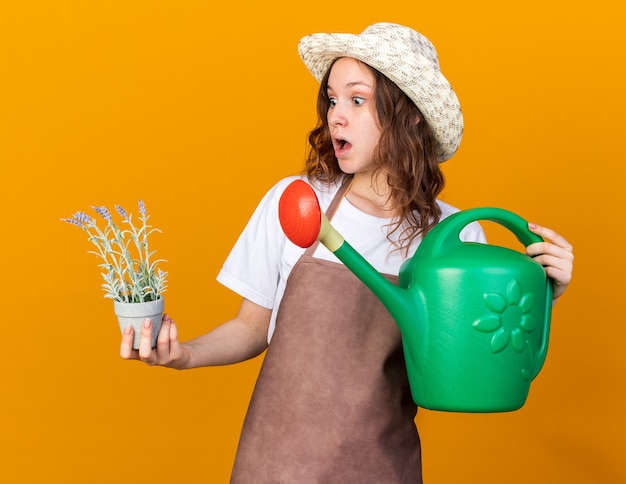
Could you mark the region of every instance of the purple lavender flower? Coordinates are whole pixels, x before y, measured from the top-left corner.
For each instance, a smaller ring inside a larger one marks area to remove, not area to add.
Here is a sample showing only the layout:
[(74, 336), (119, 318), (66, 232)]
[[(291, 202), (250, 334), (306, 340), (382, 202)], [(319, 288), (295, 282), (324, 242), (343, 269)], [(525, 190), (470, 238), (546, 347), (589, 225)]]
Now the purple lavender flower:
[(97, 206), (92, 206), (93, 209), (102, 217), (109, 223), (113, 223), (111, 214), (105, 206), (95, 207)]
[(73, 218), (62, 218), (61, 220), (66, 222), (77, 226), (83, 228), (83, 223)]
[(84, 213), (79, 211), (74, 214), (71, 218), (62, 218), (61, 220), (66, 222), (77, 226), (83, 228), (87, 225), (89, 225), (92, 221), (91, 217)]
[(128, 215), (124, 208), (119, 205), (115, 205), (116, 212), (117, 211), (120, 215), (120, 216), (126, 220), (128, 220)]
[(88, 224), (92, 222), (92, 218), (88, 215), (81, 211), (77, 211), (73, 216), (73, 218), (79, 222), (84, 224)]
[(138, 203), (140, 213), (142, 216), (142, 218), (145, 218), (147, 213), (146, 210), (145, 204), (144, 204), (143, 200), (139, 200)]

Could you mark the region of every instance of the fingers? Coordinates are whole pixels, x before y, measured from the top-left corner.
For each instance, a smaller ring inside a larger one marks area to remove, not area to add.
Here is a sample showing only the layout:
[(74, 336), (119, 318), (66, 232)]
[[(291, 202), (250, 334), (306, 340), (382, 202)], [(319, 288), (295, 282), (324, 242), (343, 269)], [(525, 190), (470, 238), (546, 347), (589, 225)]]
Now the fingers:
[(555, 245), (570, 252), (574, 251), (572, 245), (563, 237), (557, 233), (553, 230), (533, 223), (529, 223), (528, 226), (531, 231), (536, 234), (541, 236), (546, 239), (550, 241)]
[(120, 356), (125, 359), (138, 359), (138, 352), (135, 350), (133, 350), (134, 332), (133, 328), (129, 325), (123, 330), (121, 343), (120, 348)]
[(157, 337), (156, 346), (158, 353), (169, 353), (170, 329), (172, 325), (172, 321), (169, 316), (165, 314), (162, 320), (161, 329)]
[(534, 257), (534, 260), (544, 267), (547, 275), (554, 280), (555, 283), (563, 285), (567, 285), (571, 282), (572, 270), (572, 264), (570, 260), (544, 254), (542, 254)]
[(141, 334), (139, 348), (139, 358), (146, 363), (152, 365), (156, 364), (156, 354), (153, 350), (152, 345), (152, 339), (153, 325), (151, 320), (146, 319), (143, 324), (141, 330)]
[(568, 283), (571, 277), (571, 273), (573, 268), (573, 262), (574, 258), (572, 245), (563, 237), (554, 231), (550, 229), (533, 224), (529, 224), (530, 230), (548, 240), (531, 244), (525, 249), (528, 255), (547, 268), (554, 268), (558, 272), (563, 272), (566, 276), (563, 282)]
[(551, 229), (534, 224), (529, 224), (529, 229), (533, 232), (543, 237), (547, 241), (530, 244), (526, 249), (526, 253), (545, 268), (547, 276), (553, 280), (554, 288), (554, 299), (558, 298), (564, 292), (571, 281), (574, 257), (572, 245), (563, 237)]
[(545, 266), (554, 266), (563, 269), (571, 269), (574, 258), (573, 251), (556, 245), (550, 242), (539, 242), (529, 245), (526, 249), (526, 253)]
[[(186, 367), (189, 363), (190, 359), (190, 352), (179, 340), (177, 326), (174, 320), (167, 316), (167, 321), (164, 321), (159, 338), (163, 332), (162, 349), (157, 345), (159, 353), (159, 364), (173, 368), (181, 369)], [(163, 359), (161, 359), (161, 355), (163, 355)]]
[(153, 324), (150, 319), (146, 319), (141, 326), (140, 340), (138, 349), (133, 349), (134, 339), (134, 330), (130, 325), (125, 328), (122, 334), (122, 340), (120, 348), (120, 354), (123, 359), (138, 359), (150, 365), (154, 365), (158, 363), (157, 352), (152, 347), (152, 340)]
[(179, 342), (177, 327), (174, 320), (170, 318), (168, 314), (164, 314), (159, 333), (156, 339), (156, 347), (152, 348), (152, 335), (154, 330), (154, 326), (150, 320), (146, 319), (141, 328), (140, 342), (138, 350), (133, 350), (133, 330), (130, 326), (125, 329), (122, 335), (122, 341), (120, 349), (120, 354), (123, 359), (135, 359), (140, 360), (149, 365), (155, 365), (166, 366), (174, 368), (182, 368), (189, 360), (189, 352), (185, 350)]
[(173, 340), (171, 339), (172, 328), (175, 328), (175, 323), (166, 313), (163, 318), (159, 334), (157, 338), (156, 349), (156, 364), (165, 366), (170, 364), (172, 360), (172, 353), (171, 348)]

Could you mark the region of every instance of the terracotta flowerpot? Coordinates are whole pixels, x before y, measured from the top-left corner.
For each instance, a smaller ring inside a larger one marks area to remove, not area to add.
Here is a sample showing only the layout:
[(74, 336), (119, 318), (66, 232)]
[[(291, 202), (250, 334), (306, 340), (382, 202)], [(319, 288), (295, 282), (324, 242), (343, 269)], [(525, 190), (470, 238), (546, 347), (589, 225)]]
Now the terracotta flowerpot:
[(138, 350), (140, 339), (142, 326), (145, 319), (150, 319), (153, 325), (152, 342), (152, 348), (156, 347), (156, 340), (161, 327), (162, 317), (164, 310), (164, 300), (162, 296), (159, 300), (140, 303), (127, 303), (118, 301), (114, 301), (114, 311), (118, 319), (120, 330), (123, 332), (126, 327), (130, 325), (134, 330), (134, 337), (133, 348)]

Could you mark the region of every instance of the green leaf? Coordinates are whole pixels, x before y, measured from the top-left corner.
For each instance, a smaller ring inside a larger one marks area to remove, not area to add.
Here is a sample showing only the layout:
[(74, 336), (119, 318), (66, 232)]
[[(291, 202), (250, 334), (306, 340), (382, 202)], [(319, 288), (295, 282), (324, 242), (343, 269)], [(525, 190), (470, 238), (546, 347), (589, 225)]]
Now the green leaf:
[(491, 348), (493, 353), (497, 353), (505, 349), (508, 344), (509, 338), (509, 334), (505, 329), (501, 329), (492, 337), (491, 344)]
[(507, 307), (507, 303), (505, 299), (500, 295), (496, 293), (488, 293), (484, 295), (484, 300), (487, 307), (492, 311), (499, 314), (503, 313)]
[(499, 315), (489, 314), (478, 319), (473, 323), (473, 327), (478, 330), (482, 332), (492, 332), (496, 330), (502, 326), (501, 319)]

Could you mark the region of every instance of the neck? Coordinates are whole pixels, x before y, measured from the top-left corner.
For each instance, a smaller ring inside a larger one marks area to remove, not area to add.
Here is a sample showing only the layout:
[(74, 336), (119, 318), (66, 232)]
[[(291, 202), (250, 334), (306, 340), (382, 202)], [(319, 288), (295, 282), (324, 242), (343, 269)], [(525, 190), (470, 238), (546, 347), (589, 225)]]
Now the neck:
[(356, 173), (348, 190), (346, 197), (355, 207), (364, 212), (371, 215), (382, 218), (391, 218), (397, 215), (394, 202), (390, 197), (390, 189), (386, 182), (386, 177), (381, 174), (373, 178), (370, 173), (366, 173), (362, 174)]

